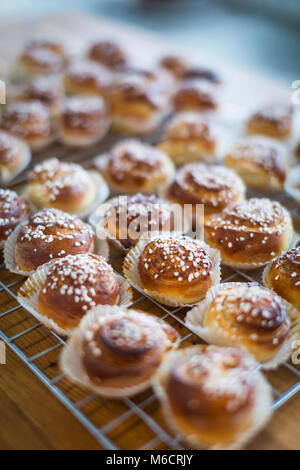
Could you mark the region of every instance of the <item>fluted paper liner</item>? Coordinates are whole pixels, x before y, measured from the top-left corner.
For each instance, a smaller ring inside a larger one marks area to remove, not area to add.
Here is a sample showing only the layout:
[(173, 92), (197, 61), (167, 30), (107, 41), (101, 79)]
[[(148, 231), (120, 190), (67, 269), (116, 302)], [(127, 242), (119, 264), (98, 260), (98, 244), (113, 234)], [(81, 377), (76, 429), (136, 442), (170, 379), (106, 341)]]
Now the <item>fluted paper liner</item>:
[[(138, 241), (137, 245), (131, 249), (125, 258), (123, 268), (124, 275), (130, 282), (135, 289), (144, 294), (146, 294), (161, 303), (173, 307), (188, 306), (192, 304), (181, 303), (169, 296), (145, 289), (142, 284), (139, 274), (138, 267), (139, 258), (145, 248), (149, 243), (157, 238), (168, 238), (167, 234), (161, 234), (150, 239), (142, 238)], [(220, 256), (219, 251), (211, 248), (204, 242), (201, 242), (202, 247), (209, 255), (212, 261), (215, 275), (214, 285), (218, 285), (221, 281)], [(180, 233), (171, 233), (169, 236), (180, 236)]]
[[(149, 388), (152, 384), (156, 371), (143, 381), (129, 386), (116, 387), (108, 386), (102, 386), (93, 382), (84, 371), (81, 356), (82, 358), (82, 342), (85, 330), (89, 326), (91, 319), (95, 319), (95, 315), (100, 316), (110, 316), (125, 311), (121, 308), (116, 306), (98, 306), (91, 310), (81, 321), (79, 327), (74, 330), (71, 337), (68, 341), (62, 352), (60, 360), (60, 365), (62, 370), (70, 379), (73, 382), (83, 386), (100, 395), (105, 397), (118, 399), (119, 398), (135, 395)], [(171, 348), (177, 348), (179, 344), (179, 335), (178, 337), (178, 341), (173, 344)], [(157, 319), (160, 323), (161, 319), (157, 318)]]
[[(221, 328), (212, 329), (211, 327), (205, 327), (203, 326), (205, 314), (212, 301), (223, 291), (233, 287), (243, 286), (246, 283), (233, 283), (224, 283), (210, 288), (204, 300), (201, 301), (188, 312), (185, 318), (185, 323), (188, 328), (209, 344), (220, 346), (226, 346), (237, 347), (247, 351), (250, 355), (252, 353), (246, 349), (247, 347), (229, 338)], [(291, 320), (291, 328), (289, 337), (285, 341), (279, 351), (272, 358), (267, 361), (260, 363), (261, 367), (266, 370), (269, 369), (275, 369), (283, 362), (288, 359), (292, 351), (292, 346), (296, 336), (294, 329), (295, 329), (295, 309), (287, 302), (281, 298), (282, 301), (286, 308)]]
[[(49, 271), (55, 260), (53, 260), (39, 267), (36, 272), (29, 277), (20, 289), (17, 296), (18, 302), (38, 320), (50, 329), (63, 336), (70, 336), (73, 330), (66, 330), (58, 326), (54, 320), (39, 313), (38, 308), (38, 301), (39, 295), (42, 289)], [(121, 275), (117, 274), (116, 275), (120, 291), (120, 295), (118, 305), (126, 308), (130, 306), (132, 302), (132, 290), (128, 282)]]
[(190, 357), (199, 350), (197, 346), (182, 349), (168, 353), (157, 374), (154, 383), (154, 389), (162, 405), (163, 414), (171, 430), (179, 437), (195, 449), (228, 450), (234, 450), (241, 449), (261, 431), (271, 416), (272, 412), (272, 396), (271, 387), (261, 372), (257, 369), (257, 365), (253, 359), (253, 374), (256, 374), (256, 390), (253, 408), (252, 424), (249, 429), (243, 432), (231, 443), (227, 445), (217, 444), (210, 446), (200, 442), (196, 435), (183, 433), (175, 417), (167, 396), (165, 388), (167, 377), (174, 364), (178, 363), (182, 355)]

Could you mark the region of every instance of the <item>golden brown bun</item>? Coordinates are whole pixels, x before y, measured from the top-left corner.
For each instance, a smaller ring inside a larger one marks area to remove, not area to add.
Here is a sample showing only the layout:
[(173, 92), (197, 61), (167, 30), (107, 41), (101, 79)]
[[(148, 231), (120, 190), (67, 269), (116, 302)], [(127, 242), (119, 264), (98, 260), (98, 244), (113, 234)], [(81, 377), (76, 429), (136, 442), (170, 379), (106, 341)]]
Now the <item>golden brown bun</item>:
[(99, 96), (78, 95), (76, 96), (70, 97), (65, 100), (57, 117), (57, 121), (58, 131), (60, 138), (64, 144), (74, 147), (82, 147), (94, 144), (101, 140), (108, 130), (109, 124), (107, 106), (103, 98)]
[(49, 109), (39, 101), (31, 101), (29, 102), (15, 102), (7, 105), (4, 109), (0, 123), (0, 127), (4, 130), (26, 141), (33, 150), (39, 150), (48, 146), (55, 140), (56, 136)]
[(219, 250), (224, 263), (249, 269), (264, 265), (283, 252), (289, 247), (293, 236), (293, 224), (289, 213), (279, 202), (270, 200), (266, 198), (253, 198), (228, 207), (220, 215), (208, 217), (205, 226), (205, 230), (207, 241), (210, 246)]
[(173, 100), (173, 104), (176, 112), (181, 111), (206, 111), (213, 110), (217, 109), (218, 105), (217, 92), (216, 85), (207, 80), (195, 78), (193, 79), (188, 79), (183, 81), (174, 95)]
[(106, 96), (109, 85), (111, 81), (111, 74), (103, 67), (95, 62), (86, 60), (75, 61), (71, 63), (65, 73), (64, 81), (67, 94), (78, 94), (102, 96)]
[(256, 285), (247, 284), (243, 285), (240, 284), (236, 287), (231, 287), (219, 293), (212, 302), (205, 313), (203, 326), (225, 335), (229, 343), (236, 346), (244, 346), (257, 362), (264, 362), (273, 358), (279, 351), (288, 338), (290, 327), (290, 321), (286, 306), (283, 302), (282, 299), (270, 290)]
[(300, 308), (300, 246), (288, 251), (280, 256), (274, 261), (266, 272), (265, 281), (270, 288), (297, 308)]
[(200, 113), (190, 112), (184, 112), (178, 114), (168, 123), (164, 133), (163, 141), (159, 144), (159, 148), (166, 152), (169, 156), (170, 155), (176, 164), (187, 163), (193, 161), (215, 159), (216, 141), (216, 137), (212, 128), (208, 122)]
[(169, 92), (166, 85), (167, 81), (161, 75), (142, 70), (131, 70), (118, 76), (112, 83), (110, 90), (110, 106), (113, 128), (117, 131), (136, 134), (145, 134), (152, 131), (160, 125), (168, 110), (169, 102)]
[(111, 237), (117, 239), (125, 249), (131, 248), (143, 234), (152, 231), (172, 231), (174, 222), (171, 210), (168, 204), (154, 195), (149, 195), (138, 193), (131, 196), (118, 197), (112, 205), (104, 215), (106, 221), (105, 228), (109, 233)]
[(285, 139), (290, 136), (292, 129), (292, 110), (291, 106), (280, 103), (276, 103), (267, 105), (250, 116), (246, 124), (246, 129), (248, 134), (260, 134), (277, 139)]
[(127, 56), (123, 50), (115, 43), (111, 41), (99, 41), (92, 45), (88, 53), (88, 58), (99, 63), (115, 72), (119, 72), (125, 69), (129, 66), (129, 60)]
[(48, 37), (35, 37), (28, 42), (25, 48), (26, 50), (26, 47), (31, 48), (43, 48), (51, 51), (56, 54), (62, 58), (66, 58), (67, 56), (67, 52), (64, 44), (61, 40)]
[(0, 243), (6, 240), (16, 227), (20, 223), (24, 221), (29, 215), (30, 211), (28, 202), (23, 198), (13, 191), (6, 189), (0, 189)]
[(12, 179), (26, 167), (29, 163), (31, 159), (31, 152), (29, 146), (23, 141), (11, 135), (4, 131), (0, 131), (0, 181), (7, 183)]
[(25, 76), (25, 78), (29, 76), (48, 75), (55, 74), (61, 71), (65, 64), (66, 58), (64, 49), (61, 43), (50, 40), (36, 40), (29, 43), (25, 48), (18, 60), (18, 65), (21, 75)]
[(183, 80), (196, 79), (202, 79), (212, 83), (217, 84), (221, 83), (221, 79), (220, 77), (214, 70), (208, 69), (204, 67), (199, 67), (190, 66), (185, 69), (182, 74), (182, 78)]
[(89, 253), (85, 253), (74, 256), (70, 255), (55, 261), (49, 271), (45, 282), (40, 293), (38, 301), (38, 310), (39, 314), (51, 319), (61, 328), (67, 330), (72, 329), (79, 325), (82, 318), (89, 310), (97, 305), (117, 305), (119, 298), (119, 286), (113, 270), (102, 257)]
[(96, 199), (97, 189), (96, 184), (89, 173), (84, 168), (77, 164), (64, 162), (60, 162), (57, 158), (52, 158), (34, 166), (28, 177), (28, 181), (25, 192), (30, 202), (39, 209), (44, 207), (60, 209), (66, 212), (77, 214), (86, 210), (93, 204)]
[(188, 66), (188, 62), (182, 57), (173, 55), (169, 55), (162, 57), (159, 62), (159, 66), (166, 70), (166, 71), (170, 73), (177, 79), (181, 79), (184, 73)]
[(30, 101), (39, 101), (41, 102), (50, 109), (52, 113), (57, 112), (61, 104), (63, 96), (63, 92), (61, 80), (56, 77), (48, 76), (38, 76), (33, 78), (27, 83), (19, 96), (19, 100)]
[(84, 369), (90, 379), (93, 383), (102, 387), (112, 387), (120, 390), (146, 382), (154, 375), (162, 361), (167, 350), (173, 347), (178, 340), (178, 333), (168, 324), (157, 318), (140, 311), (128, 310), (121, 310), (113, 314), (95, 317), (94, 322), (89, 321), (89, 328), (85, 330), (82, 347), (82, 360)]
[(288, 169), (288, 163), (282, 149), (277, 148), (273, 141), (264, 137), (249, 137), (241, 141), (230, 150), (225, 157), (225, 165), (235, 170), (240, 176), (248, 187), (264, 189), (277, 190), (283, 189)]
[(154, 292), (165, 295), (175, 300), (180, 303), (192, 304), (202, 299), (206, 294), (208, 290), (214, 283), (215, 275), (213, 264), (210, 256), (197, 240), (194, 240), (187, 237), (171, 237), (159, 238), (152, 241), (147, 244), (139, 258), (138, 265), (138, 270), (141, 282), (145, 290)]
[(109, 155), (108, 159), (104, 172), (105, 177), (113, 190), (117, 192), (121, 192), (130, 194), (138, 192), (152, 193), (156, 193), (162, 185), (166, 184), (174, 172), (174, 167), (172, 162), (166, 154), (160, 150), (137, 140), (129, 139), (120, 142), (114, 146)]
[[(155, 388), (161, 399), (164, 413), (173, 430), (185, 440), (197, 448), (204, 446), (215, 448), (224, 448), (231, 446), (238, 446), (243, 434), (255, 428), (257, 399), (261, 400), (263, 404), (270, 405), (271, 398), (265, 382), (262, 390), (260, 373), (254, 370), (256, 364), (249, 355), (239, 349), (200, 345), (169, 353), (159, 372), (157, 384)], [(261, 391), (268, 396), (259, 396)]]
[(15, 248), (15, 260), (17, 265), (20, 270), (29, 272), (35, 270), (41, 265), (55, 258), (63, 257), (69, 254), (75, 255), (88, 252), (93, 252), (95, 236), (90, 226), (79, 219), (66, 213), (56, 209), (43, 209), (32, 216), (23, 226), (18, 236)]
[(223, 167), (215, 165), (209, 165), (202, 163), (192, 163), (182, 166), (178, 171), (174, 182), (169, 188), (167, 195), (167, 199), (171, 201), (182, 205), (187, 204), (193, 204), (196, 211), (196, 204), (204, 204), (204, 216), (222, 212), (228, 205), (239, 202), (244, 199), (245, 189), (243, 182), (233, 171)]

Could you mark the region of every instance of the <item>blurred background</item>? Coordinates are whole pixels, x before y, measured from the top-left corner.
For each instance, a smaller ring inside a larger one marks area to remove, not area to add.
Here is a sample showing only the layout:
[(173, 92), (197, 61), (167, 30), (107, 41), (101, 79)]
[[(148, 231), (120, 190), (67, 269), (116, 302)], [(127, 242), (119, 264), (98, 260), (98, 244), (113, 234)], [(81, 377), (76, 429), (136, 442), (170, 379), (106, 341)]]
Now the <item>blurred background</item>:
[(300, 79), (300, 0), (62, 0), (45, 0), (41, 1), (31, 0), (0, 0), (0, 25), (35, 17), (56, 13), (70, 9), (80, 9), (96, 14), (104, 15), (137, 26), (145, 28), (198, 53), (212, 56), (216, 60), (244, 68), (248, 68), (289, 84), (294, 80)]

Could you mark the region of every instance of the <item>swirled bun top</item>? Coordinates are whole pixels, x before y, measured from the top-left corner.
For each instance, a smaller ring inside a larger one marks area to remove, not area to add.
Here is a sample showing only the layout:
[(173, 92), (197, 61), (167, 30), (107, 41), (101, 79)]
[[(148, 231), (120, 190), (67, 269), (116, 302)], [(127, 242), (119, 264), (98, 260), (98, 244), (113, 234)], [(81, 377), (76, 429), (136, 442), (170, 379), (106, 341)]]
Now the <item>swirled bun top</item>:
[(31, 39), (27, 44), (25, 48), (41, 48), (52, 51), (54, 53), (62, 57), (66, 57), (67, 52), (63, 43), (63, 42), (57, 39), (44, 37), (38, 37)]
[(56, 77), (48, 76), (38, 76), (31, 79), (26, 85), (22, 96), (25, 100), (34, 101), (39, 101), (48, 107), (53, 111), (57, 110), (60, 103), (62, 96), (62, 90), (60, 81)]
[(206, 140), (212, 140), (211, 129), (207, 120), (199, 113), (194, 112), (190, 111), (191, 112), (186, 112), (178, 113), (168, 124), (165, 131), (165, 137), (168, 139), (181, 140), (188, 140), (194, 138), (202, 138)]
[(179, 86), (173, 97), (173, 104), (176, 111), (186, 111), (190, 110), (198, 111), (213, 110), (218, 107), (218, 103), (216, 85), (208, 80), (196, 78), (191, 78), (183, 81)]
[(83, 95), (81, 96), (74, 96), (66, 99), (63, 104), (60, 115), (60, 121), (64, 129), (67, 129), (75, 131), (86, 131), (94, 132), (98, 130), (100, 121), (100, 124), (107, 115), (107, 108), (105, 102), (101, 97)]
[(221, 211), (233, 203), (241, 201), (244, 197), (245, 191), (245, 187), (241, 179), (233, 171), (221, 166), (213, 165), (209, 165), (202, 163), (191, 163), (180, 168), (173, 183), (170, 187), (168, 192), (168, 196), (172, 201), (176, 201), (182, 204), (204, 204), (205, 215), (222, 212)]
[(113, 71), (118, 72), (124, 69), (129, 66), (129, 60), (125, 52), (115, 43), (111, 41), (99, 41), (92, 46), (88, 52), (89, 59), (96, 61)]
[(70, 254), (74, 255), (91, 251), (94, 249), (94, 233), (90, 226), (86, 224), (76, 217), (56, 209), (44, 209), (37, 212), (22, 226), (17, 239), (15, 250), (15, 256), (16, 262), (19, 268), (26, 271), (30, 271), (34, 270), (39, 266), (55, 258), (60, 258)]
[(67, 89), (70, 93), (75, 92), (73, 93), (79, 92), (83, 94), (98, 94), (102, 95), (106, 92), (111, 80), (111, 74), (103, 67), (95, 62), (86, 60), (78, 60), (71, 63), (68, 67), (65, 73), (65, 84)]
[(26, 219), (29, 215), (29, 205), (27, 201), (23, 198), (19, 196), (16, 192), (6, 189), (0, 189), (0, 242), (6, 240), (19, 223)]
[(54, 74), (60, 72), (65, 63), (66, 58), (63, 46), (59, 42), (47, 40), (34, 40), (26, 45), (25, 49), (19, 57), (19, 61), (23, 68), (26, 75), (41, 75)]
[(249, 118), (246, 124), (248, 134), (260, 134), (280, 139), (288, 137), (291, 133), (292, 121), (292, 108), (290, 105), (282, 103), (272, 103), (268, 104), (252, 114)]

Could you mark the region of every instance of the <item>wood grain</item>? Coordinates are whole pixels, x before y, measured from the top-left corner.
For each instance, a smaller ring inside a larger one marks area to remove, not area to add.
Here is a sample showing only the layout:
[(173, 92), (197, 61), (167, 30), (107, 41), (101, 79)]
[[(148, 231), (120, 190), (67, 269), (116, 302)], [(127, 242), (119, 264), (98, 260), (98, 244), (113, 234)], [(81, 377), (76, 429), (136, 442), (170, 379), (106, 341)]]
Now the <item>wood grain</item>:
[[(0, 414), (1, 418), (0, 435), (0, 449), (101, 449), (100, 445), (24, 364), (17, 356), (7, 349), (7, 365), (0, 365)], [(104, 20), (76, 13), (70, 13), (65, 15), (3, 28), (0, 32), (0, 56), (8, 63), (14, 58), (25, 39), (35, 34), (53, 34), (67, 39), (75, 52), (82, 50), (91, 39), (100, 35), (110, 37), (115, 34), (140, 56), (140, 50), (147, 50), (147, 59), (172, 48), (160, 40), (145, 33)], [(150, 390), (139, 395), (131, 401), (136, 404), (144, 404), (142, 408), (154, 421), (147, 424), (134, 413), (130, 412), (131, 402), (113, 401), (96, 397), (80, 408), (85, 415), (100, 428), (104, 427), (107, 436), (121, 449), (135, 449), (152, 443), (152, 448), (162, 449), (168, 447), (163, 438), (157, 440), (153, 424), (157, 423), (168, 432), (158, 402)], [(270, 423), (251, 445), (250, 449), (300, 449), (300, 402), (298, 394), (285, 405), (276, 411)], [(224, 77), (228, 78), (229, 86), (228, 97), (234, 98), (236, 103), (243, 101), (249, 104), (267, 97), (288, 97), (289, 90), (268, 80), (218, 64)], [(0, 328), (9, 338), (37, 325), (36, 320), (22, 308), (17, 308), (17, 301), (8, 293), (0, 287)], [(28, 358), (58, 343), (57, 339), (42, 325), (13, 341)], [(97, 146), (81, 151), (69, 151), (58, 145), (34, 157), (35, 162), (53, 154), (89, 165), (91, 158), (104, 151), (116, 140), (117, 136), (111, 135)], [(60, 347), (58, 348), (34, 361), (37, 367), (51, 380), (60, 374), (58, 363)], [(282, 367), (277, 371), (268, 374), (268, 378), (273, 386), (282, 394), (298, 380), (287, 368)], [(86, 391), (63, 379), (57, 385), (73, 403), (78, 403), (88, 395)], [(137, 307), (161, 316), (167, 315), (165, 310), (148, 299), (143, 298), (136, 292)], [(0, 279), (6, 286), (10, 286), (13, 293), (17, 293), (23, 279), (0, 268)], [(223, 268), (223, 279), (230, 277), (231, 281), (245, 281), (246, 277), (228, 268)], [(182, 337), (188, 336), (190, 332), (169, 314), (167, 321), (178, 328)], [(183, 346), (200, 342), (196, 335), (191, 335), (184, 341)], [(284, 203), (290, 210), (295, 211), (297, 207), (293, 201), (285, 198)], [(117, 256), (113, 261), (115, 269), (120, 270), (121, 260)], [(108, 424), (122, 416), (122, 423), (115, 427)], [(253, 272), (253, 279), (260, 280), (261, 271)], [(184, 310), (176, 313), (180, 320), (184, 320)], [(16, 308), (11, 313), (1, 317), (1, 313)], [(299, 217), (295, 227), (300, 231)], [(212, 63), (211, 58), (205, 58), (205, 62)]]

